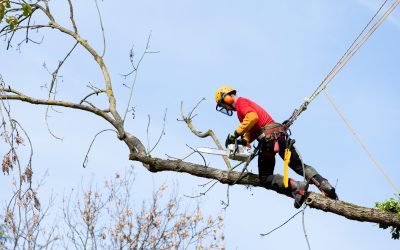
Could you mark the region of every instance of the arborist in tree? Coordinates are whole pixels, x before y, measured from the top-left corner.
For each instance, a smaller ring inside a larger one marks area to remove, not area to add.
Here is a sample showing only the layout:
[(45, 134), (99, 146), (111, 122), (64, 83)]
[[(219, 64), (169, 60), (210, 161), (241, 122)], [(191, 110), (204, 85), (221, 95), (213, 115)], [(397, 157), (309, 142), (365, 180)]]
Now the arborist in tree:
[(307, 188), (307, 183), (303, 181), (296, 181), (290, 177), (286, 184), (282, 175), (273, 174), (275, 165), (275, 156), (277, 152), (283, 160), (286, 153), (290, 152), (287, 160), (289, 167), (295, 171), (299, 175), (303, 176), (303, 168), (306, 181), (315, 185), (326, 196), (332, 199), (339, 199), (333, 186), (312, 167), (303, 163), (299, 155), (293, 145), (294, 140), (290, 138), (287, 132), (287, 128), (283, 125), (275, 122), (268, 112), (251, 100), (241, 97), (236, 96), (237, 91), (229, 86), (222, 86), (215, 92), (215, 97), (217, 104), (215, 109), (231, 117), (234, 111), (236, 111), (240, 123), (233, 133), (228, 135), (225, 146), (235, 143), (248, 146), (255, 140), (259, 141), (258, 166), (259, 176), (261, 184), (268, 189), (271, 189), (295, 199), (295, 207), (299, 208), (302, 204), (304, 200), (304, 194)]

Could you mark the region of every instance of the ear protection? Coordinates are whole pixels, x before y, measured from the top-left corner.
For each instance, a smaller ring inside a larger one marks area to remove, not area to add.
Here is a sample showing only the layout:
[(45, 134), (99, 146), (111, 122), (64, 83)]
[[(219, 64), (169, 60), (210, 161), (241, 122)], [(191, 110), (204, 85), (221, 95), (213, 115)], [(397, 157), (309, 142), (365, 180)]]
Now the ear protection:
[(230, 95), (224, 95), (223, 100), (226, 104), (230, 105), (234, 103), (234, 98)]

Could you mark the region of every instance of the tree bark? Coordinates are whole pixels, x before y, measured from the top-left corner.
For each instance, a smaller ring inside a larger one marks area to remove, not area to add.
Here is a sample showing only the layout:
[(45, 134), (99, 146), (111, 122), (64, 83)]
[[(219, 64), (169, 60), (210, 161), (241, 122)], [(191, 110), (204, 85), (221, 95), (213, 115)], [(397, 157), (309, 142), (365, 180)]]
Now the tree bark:
[[(398, 214), (382, 211), (377, 209), (364, 207), (342, 201), (329, 199), (322, 195), (312, 192), (308, 192), (305, 203), (310, 207), (342, 216), (348, 219), (363, 222), (377, 223), (388, 226), (400, 227), (400, 217)], [(130, 153), (130, 160), (138, 161), (144, 164), (147, 169), (152, 172), (170, 171), (187, 173), (196, 176), (219, 181), (220, 183), (232, 185), (240, 177), (240, 172), (234, 171), (230, 172), (198, 164), (187, 162), (180, 160), (167, 160), (154, 157), (144, 154), (136, 154)], [(237, 185), (248, 185), (256, 187), (263, 187), (260, 183), (258, 175), (250, 173), (245, 173), (241, 179), (236, 182)]]

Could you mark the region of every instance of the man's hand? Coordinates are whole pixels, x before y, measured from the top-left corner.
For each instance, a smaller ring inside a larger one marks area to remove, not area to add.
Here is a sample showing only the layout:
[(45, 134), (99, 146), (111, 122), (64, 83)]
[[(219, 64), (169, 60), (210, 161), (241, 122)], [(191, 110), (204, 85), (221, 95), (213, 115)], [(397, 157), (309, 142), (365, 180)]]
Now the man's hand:
[(239, 135), (236, 131), (236, 129), (233, 134), (229, 134), (227, 137), (226, 141), (225, 142), (225, 147), (227, 148), (229, 144), (234, 144), (236, 139), (240, 136)]
[(230, 134), (229, 133), (225, 142), (225, 148), (227, 148), (229, 144), (234, 144), (236, 139), (237, 138), (233, 136), (235, 135)]
[(284, 127), (288, 127), (287, 126), (289, 122), (289, 119), (286, 120), (281, 123)]
[(227, 138), (225, 143), (225, 147), (227, 148), (229, 144), (233, 144), (237, 143), (239, 145), (247, 146), (248, 142), (245, 139), (241, 138), (243, 139), (238, 139), (239, 135), (240, 136), (236, 131), (232, 134), (229, 134)]
[(243, 139), (237, 139), (237, 143), (240, 145), (247, 146), (248, 144), (248, 143), (245, 139), (241, 138)]

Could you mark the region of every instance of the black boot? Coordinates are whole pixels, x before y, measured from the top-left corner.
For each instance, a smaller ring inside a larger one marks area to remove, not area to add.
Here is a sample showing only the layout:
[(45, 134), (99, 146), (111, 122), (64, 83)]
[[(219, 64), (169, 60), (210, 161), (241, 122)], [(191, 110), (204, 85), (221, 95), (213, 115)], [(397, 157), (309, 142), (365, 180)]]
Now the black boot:
[(296, 181), (292, 179), (289, 179), (289, 187), (291, 190), (291, 194), (295, 201), (294, 202), (294, 207), (297, 209), (301, 207), (304, 202), (306, 193), (308, 188), (308, 184), (306, 182)]
[(318, 174), (316, 175), (310, 179), (310, 182), (316, 186), (325, 196), (335, 200), (338, 200), (338, 197), (335, 191), (335, 189), (329, 182), (329, 181), (322, 177), (322, 176)]

